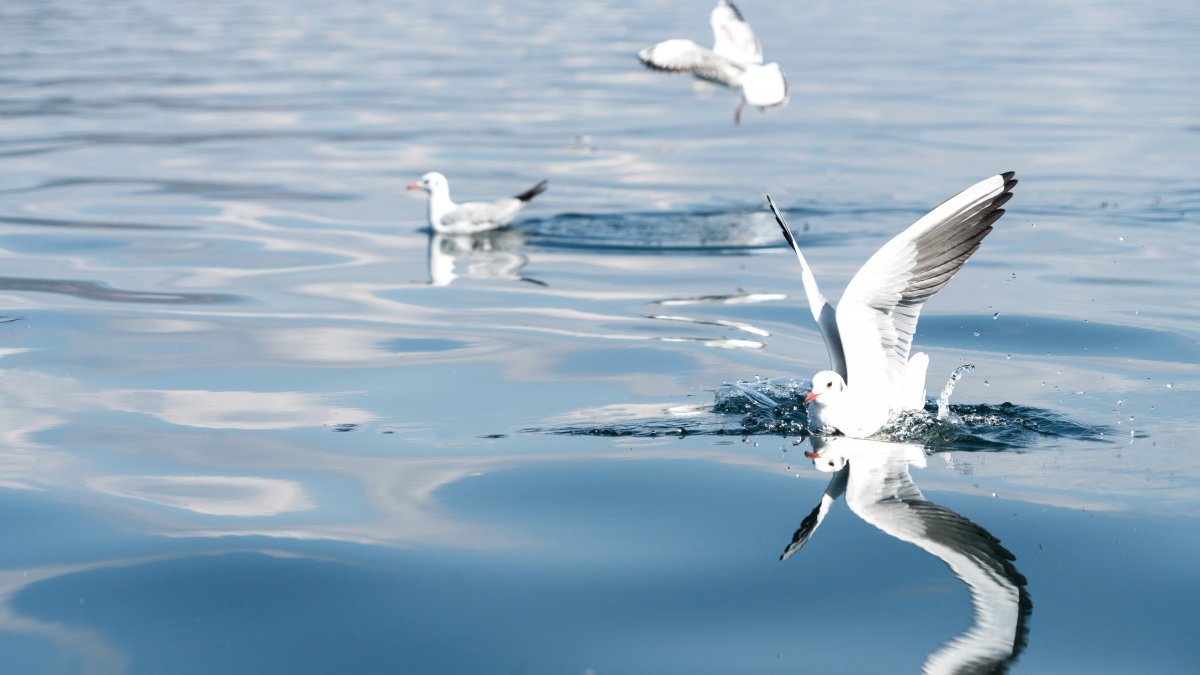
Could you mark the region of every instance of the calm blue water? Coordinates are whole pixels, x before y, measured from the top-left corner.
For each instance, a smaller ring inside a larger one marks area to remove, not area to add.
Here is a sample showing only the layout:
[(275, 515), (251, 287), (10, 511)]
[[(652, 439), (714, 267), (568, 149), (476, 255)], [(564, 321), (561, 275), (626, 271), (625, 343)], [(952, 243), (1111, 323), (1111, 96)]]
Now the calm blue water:
[[(1032, 673), (1182, 673), (1200, 670), (1193, 611), (1200, 598), (1200, 448), (1194, 411), (1200, 406), (1200, 186), (1200, 24), (1191, 2), (977, 3), (739, 3), (766, 51), (790, 77), (791, 105), (732, 124), (736, 95), (640, 68), (635, 51), (670, 36), (708, 41), (708, 2), (442, 3), (10, 0), (0, 7), (0, 316), (0, 397), (0, 659), (5, 673), (869, 673), (956, 672), (939, 654), (968, 642), (990, 668)], [(964, 271), (925, 308), (917, 343), (931, 355), (931, 396), (958, 365), (974, 364), (951, 398), (961, 422), (921, 428), (930, 456), (859, 455), (859, 470), (802, 548), (779, 560), (830, 483), (794, 435), (796, 383), (827, 364), (791, 257), (763, 205), (766, 191), (783, 206), (830, 296), (885, 239), (959, 189), (1006, 169), (1022, 180), (1006, 215)], [(498, 198), (550, 179), (513, 230), (472, 239), (433, 237), (423, 231), (425, 202), (403, 186), (430, 169), (447, 173), (456, 199)], [(924, 538), (900, 532), (880, 509), (895, 505), (942, 519)], [(781, 404), (768, 409), (722, 386), (741, 381)]]

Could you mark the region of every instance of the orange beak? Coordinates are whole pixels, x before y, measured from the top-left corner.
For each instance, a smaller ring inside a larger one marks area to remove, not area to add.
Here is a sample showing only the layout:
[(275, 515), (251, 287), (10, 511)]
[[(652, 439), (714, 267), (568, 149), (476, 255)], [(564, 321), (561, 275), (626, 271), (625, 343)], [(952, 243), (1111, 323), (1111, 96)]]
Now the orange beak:
[(410, 190), (418, 190), (422, 189), (422, 187), (419, 183), (415, 182), (414, 182), (407, 185), (407, 189)]
[(806, 405), (821, 395), (817, 392), (811, 392), (807, 394), (804, 400), (804, 404)]
[(820, 458), (822, 456), (816, 452), (805, 451), (804, 454), (805, 457), (811, 460), (815, 460)]

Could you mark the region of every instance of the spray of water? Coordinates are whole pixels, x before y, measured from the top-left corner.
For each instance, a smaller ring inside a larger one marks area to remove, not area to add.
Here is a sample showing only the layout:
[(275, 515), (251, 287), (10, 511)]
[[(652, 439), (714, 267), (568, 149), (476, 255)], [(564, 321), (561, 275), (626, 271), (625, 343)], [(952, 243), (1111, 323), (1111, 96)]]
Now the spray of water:
[(937, 403), (937, 419), (949, 421), (953, 422), (949, 406), (949, 400), (955, 388), (957, 381), (965, 374), (973, 371), (975, 366), (972, 364), (964, 364), (953, 371), (940, 394)]

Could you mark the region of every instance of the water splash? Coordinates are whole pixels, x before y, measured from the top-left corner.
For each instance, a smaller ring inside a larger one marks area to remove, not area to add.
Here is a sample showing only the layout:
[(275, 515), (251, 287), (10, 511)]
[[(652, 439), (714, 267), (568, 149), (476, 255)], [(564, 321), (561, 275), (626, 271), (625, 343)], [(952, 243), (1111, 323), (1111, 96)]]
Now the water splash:
[(937, 401), (937, 419), (942, 420), (957, 421), (950, 417), (951, 413), (949, 403), (949, 399), (953, 392), (959, 379), (965, 374), (973, 371), (975, 367), (973, 364), (965, 364), (955, 369), (944, 386)]
[[(783, 377), (722, 384), (714, 392), (713, 406), (687, 406), (686, 414), (671, 406), (646, 406), (632, 414), (613, 414), (599, 410), (583, 424), (576, 421), (523, 430), (529, 433), (545, 433), (569, 435), (634, 436), (652, 437), (666, 435), (806, 436), (809, 432), (807, 415), (803, 401), (811, 387), (808, 381)], [(960, 451), (1004, 451), (1043, 445), (1047, 439), (1067, 439), (1102, 443), (1114, 436), (1108, 427), (1081, 424), (1049, 410), (1009, 403), (991, 404), (952, 404), (948, 402), (956, 381), (972, 367), (964, 366), (956, 370), (936, 403), (930, 401), (923, 410), (909, 411), (898, 416), (876, 434), (877, 439), (921, 444), (931, 452)]]

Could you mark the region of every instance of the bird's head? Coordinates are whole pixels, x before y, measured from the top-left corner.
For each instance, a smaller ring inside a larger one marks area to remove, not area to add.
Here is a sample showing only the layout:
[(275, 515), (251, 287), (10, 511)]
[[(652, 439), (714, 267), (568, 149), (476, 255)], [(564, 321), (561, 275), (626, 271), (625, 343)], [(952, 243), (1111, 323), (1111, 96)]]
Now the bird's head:
[(423, 190), (427, 192), (433, 192), (438, 189), (448, 185), (447, 180), (444, 175), (437, 172), (430, 172), (423, 175), (419, 181), (411, 183), (407, 185), (407, 190)]
[(845, 388), (845, 382), (839, 373), (831, 371), (820, 371), (812, 377), (812, 390), (805, 396), (804, 404), (815, 404), (819, 406), (826, 405), (836, 398)]

